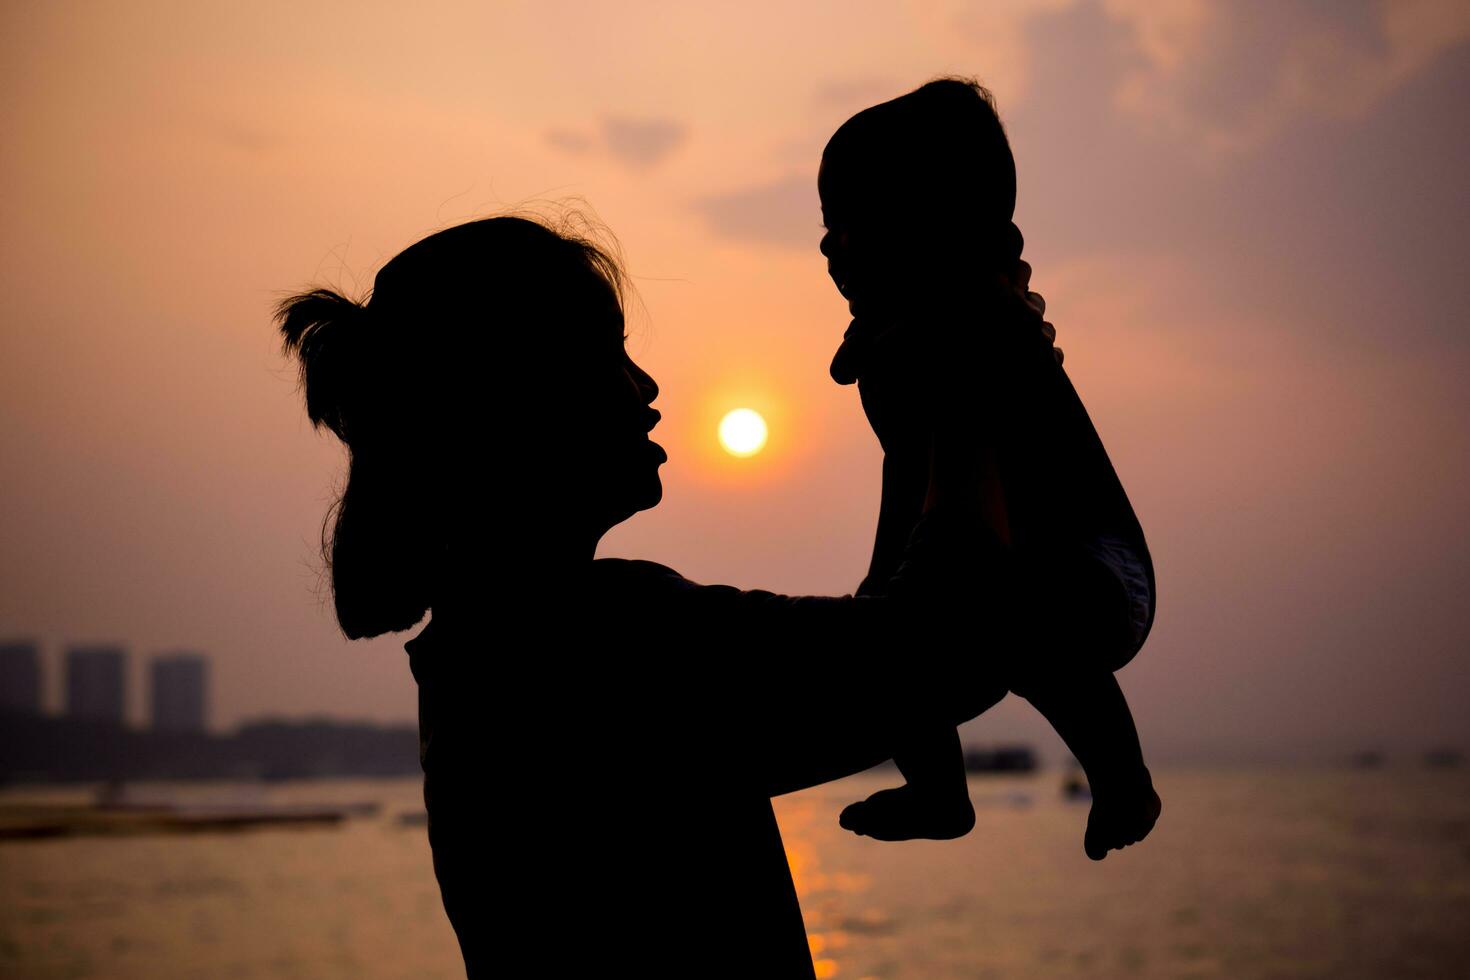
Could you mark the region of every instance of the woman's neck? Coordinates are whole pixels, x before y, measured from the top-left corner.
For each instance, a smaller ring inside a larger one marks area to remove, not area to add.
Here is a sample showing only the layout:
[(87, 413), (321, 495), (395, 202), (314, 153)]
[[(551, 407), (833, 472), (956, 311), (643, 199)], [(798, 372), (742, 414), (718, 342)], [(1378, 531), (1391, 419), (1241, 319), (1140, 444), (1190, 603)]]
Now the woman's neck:
[(547, 529), (545, 521), (527, 520), (525, 530), (501, 530), (497, 533), (467, 534), (446, 550), (435, 575), (432, 607), (437, 610), (482, 606), (488, 595), (511, 597), (555, 590), (555, 582), (580, 572), (593, 559), (599, 536), (572, 534), (564, 527), (554, 532)]

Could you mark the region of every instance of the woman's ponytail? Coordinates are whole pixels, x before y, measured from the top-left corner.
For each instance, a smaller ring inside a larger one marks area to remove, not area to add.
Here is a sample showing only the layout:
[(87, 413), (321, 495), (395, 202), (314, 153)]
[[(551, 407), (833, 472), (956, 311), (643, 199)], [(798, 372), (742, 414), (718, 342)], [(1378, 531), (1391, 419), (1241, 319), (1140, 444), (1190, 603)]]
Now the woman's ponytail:
[(382, 362), (369, 308), (329, 289), (315, 289), (283, 299), (274, 310), (286, 355), (298, 358), (308, 417), (315, 427), (327, 427), (349, 448), (347, 485), (323, 522), (322, 555), (330, 574), (337, 620), (349, 640), (410, 628), (421, 620), (431, 603), (426, 511), (404, 447), (393, 428), (403, 423), (384, 410), (389, 399), (375, 366)]
[(367, 340), (365, 323), (368, 313), (364, 306), (332, 290), (319, 288), (289, 297), (277, 305), (275, 317), (283, 337), (284, 352), (300, 359), (300, 383), (304, 390), (307, 414), (315, 427), (326, 426), (345, 443), (350, 442), (345, 421), (352, 388), (361, 380), (358, 375), (362, 365), (361, 350)]

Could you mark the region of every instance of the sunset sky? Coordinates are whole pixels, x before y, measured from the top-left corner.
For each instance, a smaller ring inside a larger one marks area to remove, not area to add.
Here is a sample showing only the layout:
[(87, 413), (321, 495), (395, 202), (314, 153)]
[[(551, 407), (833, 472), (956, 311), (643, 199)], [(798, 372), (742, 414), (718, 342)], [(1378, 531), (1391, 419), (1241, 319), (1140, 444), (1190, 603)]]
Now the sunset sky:
[[(1149, 645), (1121, 675), (1147, 746), (1161, 757), (1329, 756), (1367, 746), (1406, 751), (1470, 741), (1470, 631), (1463, 602), (1470, 576), (1470, 241), (1470, 5), (1454, 0), (1271, 3), (1212, 0), (574, 4), (7, 3), (0, 12), (3, 333), (0, 337), (0, 639), (35, 637), (47, 651), (52, 702), (59, 701), (59, 652), (70, 643), (120, 640), (131, 648), (136, 718), (145, 658), (180, 647), (212, 655), (216, 727), (265, 714), (412, 720), (416, 701), (400, 634), (349, 644), (333, 620), (314, 547), (344, 453), (309, 425), (269, 315), (280, 294), (316, 282), (362, 294), (383, 261), (433, 230), (512, 206), (578, 197), (618, 236), (642, 304), (632, 311), (630, 352), (661, 386), (664, 503), (613, 530), (599, 554), (656, 559), (697, 580), (794, 593), (850, 593), (865, 572), (878, 499), (880, 454), (852, 389), (832, 384), (826, 369), (848, 318), (820, 254), (815, 178), (821, 146), (845, 117), (947, 72), (975, 75), (994, 91), (1019, 164), (1018, 221), (1071, 377), (1091, 412), (1147, 532), (1159, 576), (1159, 614)], [(739, 406), (761, 411), (770, 427), (764, 452), (739, 460), (719, 449), (718, 419)], [(1008, 702), (967, 732), (973, 739), (1049, 739), (1027, 706)], [(944, 209), (944, 197), (913, 187), (914, 207)]]

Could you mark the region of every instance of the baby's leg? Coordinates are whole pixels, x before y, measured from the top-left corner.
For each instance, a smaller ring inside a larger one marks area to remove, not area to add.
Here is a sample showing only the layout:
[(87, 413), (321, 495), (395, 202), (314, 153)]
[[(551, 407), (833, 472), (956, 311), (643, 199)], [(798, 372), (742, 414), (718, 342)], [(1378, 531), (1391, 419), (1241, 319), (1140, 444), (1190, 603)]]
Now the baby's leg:
[(1144, 761), (1136, 729), (1124, 695), (1112, 672), (1079, 670), (1069, 677), (1064, 670), (1024, 685), (1024, 689), (1016, 692), (1032, 703), (1052, 725), (1085, 770), (1094, 800), (1083, 843), (1088, 857), (1100, 861), (1110, 849), (1118, 849), (1141, 840), (1150, 832), (1162, 809)]
[(895, 751), (894, 760), (906, 781), (904, 786), (878, 791), (864, 801), (850, 805), (840, 815), (840, 825), (854, 833), (888, 841), (922, 839), (948, 840), (962, 836), (974, 828), (975, 814), (969, 795), (960, 740), (957, 729), (947, 728), (916, 733)]

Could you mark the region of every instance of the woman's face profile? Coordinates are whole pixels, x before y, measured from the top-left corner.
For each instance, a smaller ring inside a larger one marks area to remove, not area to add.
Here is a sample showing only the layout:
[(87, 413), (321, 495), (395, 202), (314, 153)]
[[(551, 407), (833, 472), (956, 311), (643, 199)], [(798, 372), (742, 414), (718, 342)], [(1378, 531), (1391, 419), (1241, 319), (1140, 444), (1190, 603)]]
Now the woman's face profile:
[(626, 348), (621, 310), (602, 316), (595, 333), (603, 350), (592, 364), (593, 375), (580, 416), (586, 428), (580, 439), (589, 465), (583, 476), (607, 527), (658, 504), (662, 497), (662, 483), (657, 469), (668, 459), (664, 449), (649, 436), (662, 414), (651, 406), (660, 391), (654, 379), (633, 361)]
[(661, 418), (661, 413), (651, 407), (658, 394), (658, 386), (652, 377), (635, 363), (624, 348), (622, 359), (622, 373), (630, 385), (635, 399), (628, 405), (632, 413), (629, 428), (632, 444), (629, 460), (629, 476), (630, 504), (636, 511), (651, 508), (661, 501), (662, 487), (658, 469), (668, 458), (662, 446), (652, 440), (651, 433)]

